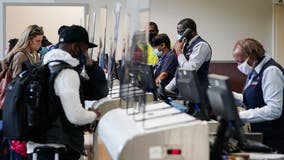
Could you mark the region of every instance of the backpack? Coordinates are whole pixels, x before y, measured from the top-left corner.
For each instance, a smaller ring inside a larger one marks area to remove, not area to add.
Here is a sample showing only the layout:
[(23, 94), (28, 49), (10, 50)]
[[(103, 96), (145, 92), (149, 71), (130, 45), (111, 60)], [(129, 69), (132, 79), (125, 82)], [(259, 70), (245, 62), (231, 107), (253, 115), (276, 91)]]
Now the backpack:
[(62, 61), (59, 61), (58, 65), (48, 66), (48, 64), (42, 65), (36, 65), (18, 74), (16, 78), (12, 80), (7, 89), (6, 96), (4, 103), (3, 112), (3, 128), (4, 136), (9, 139), (20, 140), (26, 141), (29, 140), (37, 142), (40, 142), (43, 134), (47, 131), (51, 123), (53, 118), (58, 115), (58, 104), (59, 98), (55, 96), (54, 89), (54, 83), (55, 77), (59, 74), (62, 69), (68, 68), (72, 68), (70, 65)]

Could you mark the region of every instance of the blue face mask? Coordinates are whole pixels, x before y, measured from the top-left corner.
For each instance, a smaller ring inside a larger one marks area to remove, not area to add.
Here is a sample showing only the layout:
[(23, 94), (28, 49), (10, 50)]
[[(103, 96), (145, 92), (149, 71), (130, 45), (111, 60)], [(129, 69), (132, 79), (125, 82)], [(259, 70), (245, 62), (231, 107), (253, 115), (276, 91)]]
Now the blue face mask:
[(4, 53), (3, 54), (4, 58), (7, 54), (8, 56), (8, 49), (5, 49)]
[(40, 52), (39, 50), (40, 55), (43, 55), (47, 53), (48, 51), (49, 50), (45, 47), (41, 47)]
[(162, 51), (159, 51), (156, 47), (154, 50), (155, 55), (159, 57), (162, 55)]
[(182, 36), (182, 34), (177, 34), (177, 39), (179, 40)]

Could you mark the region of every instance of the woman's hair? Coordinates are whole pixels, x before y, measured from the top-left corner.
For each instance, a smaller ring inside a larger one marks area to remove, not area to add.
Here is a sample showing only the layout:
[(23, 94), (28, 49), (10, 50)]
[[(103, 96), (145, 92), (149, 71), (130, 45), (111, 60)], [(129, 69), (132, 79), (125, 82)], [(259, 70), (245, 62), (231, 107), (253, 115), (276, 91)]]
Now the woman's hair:
[(38, 26), (39, 25), (29, 25), (24, 31), (19, 38), (19, 39), (17, 43), (13, 49), (9, 52), (9, 55), (11, 55), (15, 53), (20, 51), (24, 51), (28, 46), (30, 41), (31, 40), (35, 37), (39, 35), (44, 35), (43, 28)]
[(171, 47), (171, 43), (169, 38), (167, 34), (161, 33), (163, 34), (160, 34), (153, 38), (152, 43), (154, 47), (156, 47), (162, 44), (163, 43), (165, 43), (166, 47), (170, 49)]
[(257, 59), (261, 59), (265, 54), (265, 50), (262, 44), (256, 40), (252, 38), (247, 38), (239, 40), (238, 40), (235, 45), (234, 47), (234, 51), (238, 46), (243, 50), (241, 51), (247, 54), (251, 57), (255, 57)]
[(18, 39), (16, 38), (12, 38), (14, 39), (11, 39), (7, 42), (9, 42), (9, 46), (8, 51), (9, 52), (13, 49), (18, 41)]

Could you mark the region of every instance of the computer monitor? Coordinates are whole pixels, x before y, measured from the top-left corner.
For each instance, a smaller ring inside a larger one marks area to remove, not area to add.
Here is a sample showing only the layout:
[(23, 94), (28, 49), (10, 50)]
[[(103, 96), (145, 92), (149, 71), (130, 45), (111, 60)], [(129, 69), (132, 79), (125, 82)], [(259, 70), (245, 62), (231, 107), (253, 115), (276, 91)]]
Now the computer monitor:
[(199, 81), (199, 79), (196, 70), (191, 70), (179, 68), (177, 72), (177, 78), (176, 80), (179, 93), (182, 98), (182, 100), (188, 101), (189, 103), (194, 105), (194, 111), (192, 115), (197, 118), (203, 120), (209, 120), (210, 118), (208, 112), (208, 107), (210, 106), (208, 102), (208, 98), (206, 92), (207, 91), (202, 91)]
[(218, 115), (227, 121), (236, 121), (241, 127), (240, 119), (238, 113), (230, 84), (230, 80), (229, 77), (221, 75), (214, 74), (210, 74), (208, 77), (209, 81), (209, 87), (207, 91), (208, 97), (212, 108), (215, 114)]
[(156, 102), (157, 98), (157, 89), (155, 81), (155, 78), (153, 72), (153, 67), (150, 65), (145, 64), (141, 63), (136, 63), (138, 64), (135, 64), (137, 68), (136, 73), (136, 77), (138, 84), (137, 86), (141, 88), (146, 92), (150, 92), (153, 94), (153, 98)]
[(216, 160), (216, 155), (219, 159), (221, 154), (224, 147), (225, 143), (227, 143), (230, 137), (236, 139), (238, 142), (238, 147), (243, 150), (247, 151), (264, 152), (272, 152), (273, 149), (260, 143), (249, 141), (245, 138), (241, 120), (240, 120), (236, 105), (235, 100), (233, 96), (229, 77), (221, 75), (213, 74), (208, 75), (209, 82), (209, 86), (207, 92), (208, 97), (213, 111), (217, 116), (221, 116), (219, 120), (220, 124), (217, 133), (214, 146), (215, 158)]
[(122, 75), (120, 81), (120, 96), (121, 98), (126, 100), (127, 98), (129, 101), (129, 97), (133, 97), (134, 99), (138, 99), (134, 97), (132, 96), (141, 96), (141, 91), (143, 91), (143, 93), (150, 92), (153, 94), (153, 99), (157, 101), (157, 88), (155, 84), (155, 80), (152, 66), (143, 63), (131, 62), (127, 62), (129, 63), (125, 63), (125, 65), (122, 70)]
[(242, 123), (240, 119), (232, 92), (230, 84), (230, 80), (229, 77), (221, 75), (214, 74), (210, 74), (208, 77), (209, 81), (209, 87), (207, 91), (207, 93), (213, 112), (223, 120), (228, 123), (232, 123), (236, 130), (238, 138), (239, 139), (237, 140), (244, 141)]

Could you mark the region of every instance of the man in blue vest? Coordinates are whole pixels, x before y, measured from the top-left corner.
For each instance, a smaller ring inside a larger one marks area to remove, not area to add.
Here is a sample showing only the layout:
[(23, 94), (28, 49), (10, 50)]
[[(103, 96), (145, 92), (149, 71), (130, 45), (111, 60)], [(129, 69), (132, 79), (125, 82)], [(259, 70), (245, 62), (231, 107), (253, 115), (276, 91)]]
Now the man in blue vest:
[(243, 94), (234, 93), (235, 98), (242, 101), (247, 110), (239, 112), (240, 118), (243, 122), (247, 122), (251, 123), (252, 131), (255, 132), (259, 132), (263, 133), (263, 143), (273, 148), (278, 150), (279, 153), (284, 153), (284, 127), (283, 104), (284, 71), (281, 65), (280, 65), (271, 58), (269, 56), (265, 55), (265, 51), (261, 43), (254, 39), (246, 38), (247, 39), (242, 39), (236, 42), (233, 51), (233, 56), (238, 65), (238, 68), (240, 71), (248, 76), (243, 92)]
[[(176, 38), (180, 39), (187, 29), (189, 28), (190, 30), (189, 34), (185, 35), (185, 36), (180, 43), (180, 41), (176, 41), (174, 48), (176, 53), (178, 57), (179, 67), (184, 68), (191, 70), (196, 70), (203, 91), (205, 91), (208, 86), (208, 80), (207, 78), (209, 66), (212, 54), (212, 51), (210, 46), (209, 43), (202, 39), (197, 33), (197, 29), (195, 21), (189, 18), (185, 18), (180, 21), (177, 25), (177, 29), (178, 37)], [(166, 90), (174, 91), (176, 88), (176, 79), (175, 78), (166, 86)]]

